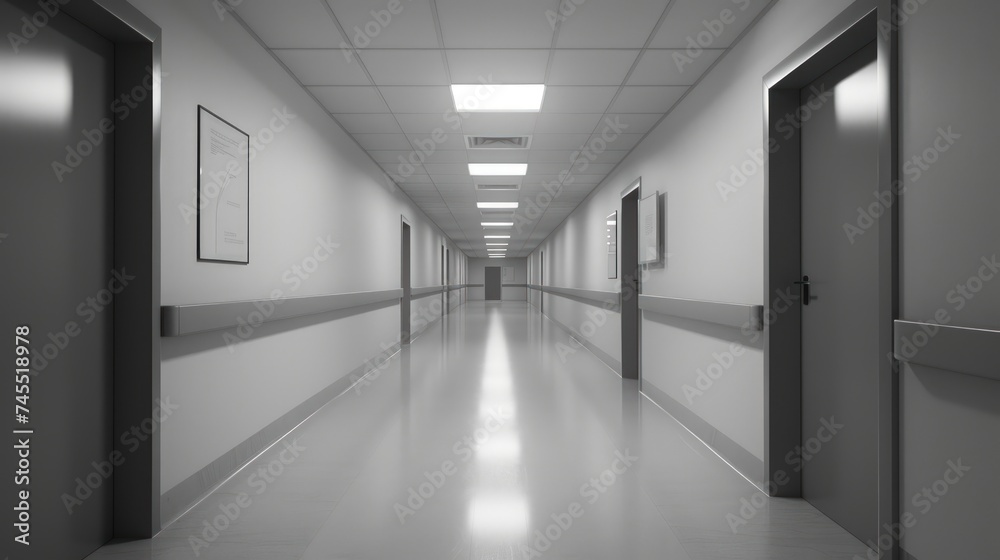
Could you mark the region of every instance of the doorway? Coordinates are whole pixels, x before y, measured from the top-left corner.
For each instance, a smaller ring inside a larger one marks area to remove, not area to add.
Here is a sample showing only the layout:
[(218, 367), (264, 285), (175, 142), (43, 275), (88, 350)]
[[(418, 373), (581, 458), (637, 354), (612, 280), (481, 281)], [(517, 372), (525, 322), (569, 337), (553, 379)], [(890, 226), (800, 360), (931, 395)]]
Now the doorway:
[(641, 267), (639, 263), (639, 238), (638, 234), (639, 222), (639, 203), (641, 180), (638, 180), (623, 191), (621, 201), (622, 206), (621, 223), (621, 357), (622, 370), (621, 374), (624, 379), (640, 379), (641, 359), (641, 314), (638, 303), (641, 284)]
[(485, 267), (485, 301), (500, 301), (502, 298), (502, 285), (501, 283), (502, 271), (501, 267)]
[[(804, 450), (811, 439), (845, 426), (803, 465), (802, 497), (864, 542), (877, 541), (878, 432), (867, 428), (878, 424), (878, 290), (878, 244), (877, 231), (855, 237), (848, 243), (841, 224), (850, 223), (860, 203), (878, 189), (878, 143), (877, 108), (874, 96), (862, 94), (877, 88), (876, 48), (872, 42), (802, 91), (802, 107), (819, 107), (801, 129), (802, 246), (801, 313), (802, 328), (802, 433)], [(815, 92), (833, 92), (834, 103), (825, 103)]]
[(401, 298), (400, 311), (400, 339), (401, 345), (408, 345), (411, 341), (411, 299), (412, 295), (411, 278), (411, 226), (403, 220), (401, 228), (401, 276), (400, 283), (403, 293)]
[[(883, 3), (859, 0), (764, 78), (768, 150), (765, 197), (765, 356), (767, 433), (766, 470), (773, 496), (802, 497), (869, 546), (879, 542), (880, 527), (890, 527), (899, 520), (898, 479), (898, 381), (892, 360), (892, 325), (898, 310), (897, 272), (896, 143), (894, 37), (878, 32)], [(856, 223), (858, 207), (868, 208), (877, 196), (882, 208), (872, 227), (857, 235), (845, 226)]]
[[(30, 448), (30, 482), (11, 477), (6, 486), (11, 496), (29, 491), (30, 545), (20, 548), (19, 558), (83, 558), (112, 538), (149, 538), (159, 530), (159, 434), (156, 430), (137, 445), (121, 435), (152, 419), (158, 419), (160, 381), (159, 85), (159, 29), (127, 3), (110, 7), (88, 0), (55, 6), (62, 12), (47, 18), (46, 28), (0, 56), (0, 75), (17, 87), (4, 98), (0, 123), (0, 149), (9, 161), (0, 170), (0, 222), (3, 226), (0, 268), (11, 273), (0, 277), (0, 291), (9, 297), (0, 317), (0, 330), (18, 337), (28, 365), (18, 367), (17, 382), (0, 389), (0, 397), (26, 407), (17, 440)], [(0, 0), (0, 21), (37, 21), (38, 4), (27, 0)], [(127, 119), (111, 110), (115, 99), (127, 99), (130, 111)], [(4, 460), (16, 465), (21, 454), (9, 447)], [(80, 479), (88, 481), (85, 489), (75, 488)]]

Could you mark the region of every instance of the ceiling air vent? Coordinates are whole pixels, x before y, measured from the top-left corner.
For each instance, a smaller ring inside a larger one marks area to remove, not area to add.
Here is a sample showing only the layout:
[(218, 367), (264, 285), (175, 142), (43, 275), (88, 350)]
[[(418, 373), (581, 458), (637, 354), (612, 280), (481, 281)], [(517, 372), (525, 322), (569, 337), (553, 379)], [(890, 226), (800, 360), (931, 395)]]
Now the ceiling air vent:
[(470, 136), (466, 136), (467, 147), (470, 149), (529, 149), (531, 141), (531, 136)]

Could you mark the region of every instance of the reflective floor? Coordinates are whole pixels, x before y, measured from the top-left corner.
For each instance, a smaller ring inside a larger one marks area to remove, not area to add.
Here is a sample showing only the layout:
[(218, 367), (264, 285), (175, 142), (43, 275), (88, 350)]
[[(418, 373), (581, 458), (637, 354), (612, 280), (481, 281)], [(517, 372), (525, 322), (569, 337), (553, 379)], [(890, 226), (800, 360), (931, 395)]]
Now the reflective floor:
[(658, 407), (640, 395), (634, 382), (625, 382), (536, 310), (521, 302), (470, 302), (430, 328), (379, 371), (325, 407), (152, 540), (108, 545), (90, 559), (491, 559), (740, 559), (851, 559), (868, 551), (856, 539), (801, 500), (767, 499)]

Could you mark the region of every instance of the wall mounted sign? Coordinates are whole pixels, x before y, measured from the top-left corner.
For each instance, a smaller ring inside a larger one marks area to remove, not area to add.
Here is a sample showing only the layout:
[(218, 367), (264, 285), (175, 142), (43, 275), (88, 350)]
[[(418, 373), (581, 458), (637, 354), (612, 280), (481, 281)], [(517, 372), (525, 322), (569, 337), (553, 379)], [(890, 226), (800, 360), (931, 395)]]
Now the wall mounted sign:
[(617, 274), (618, 257), (617, 252), (618, 239), (617, 230), (617, 212), (612, 212), (606, 219), (607, 262), (608, 279), (617, 279)]
[(199, 105), (198, 120), (198, 252), (198, 260), (207, 261), (248, 264), (249, 258), (249, 135), (207, 109)]
[(661, 224), (662, 207), (660, 195), (657, 191), (649, 196), (640, 200), (639, 205), (639, 264), (657, 264), (662, 262), (663, 248), (663, 228)]

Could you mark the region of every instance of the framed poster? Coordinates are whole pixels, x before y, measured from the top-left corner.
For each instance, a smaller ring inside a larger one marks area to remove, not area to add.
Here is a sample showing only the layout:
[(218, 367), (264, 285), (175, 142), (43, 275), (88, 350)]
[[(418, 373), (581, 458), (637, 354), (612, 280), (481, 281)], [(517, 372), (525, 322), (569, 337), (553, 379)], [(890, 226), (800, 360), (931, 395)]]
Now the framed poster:
[(607, 217), (606, 223), (607, 259), (607, 265), (608, 279), (617, 279), (617, 269), (618, 261), (617, 248), (618, 242), (617, 237), (617, 212), (614, 212)]
[(249, 264), (249, 135), (204, 107), (198, 106), (198, 205), (197, 234), (198, 244), (197, 259), (201, 261)]
[(656, 264), (662, 262), (663, 246), (663, 237), (662, 232), (660, 195), (657, 191), (639, 201), (639, 264)]
[(505, 266), (507, 267), (503, 267), (503, 278), (502, 278), (504, 282), (514, 282), (514, 268), (509, 266)]

